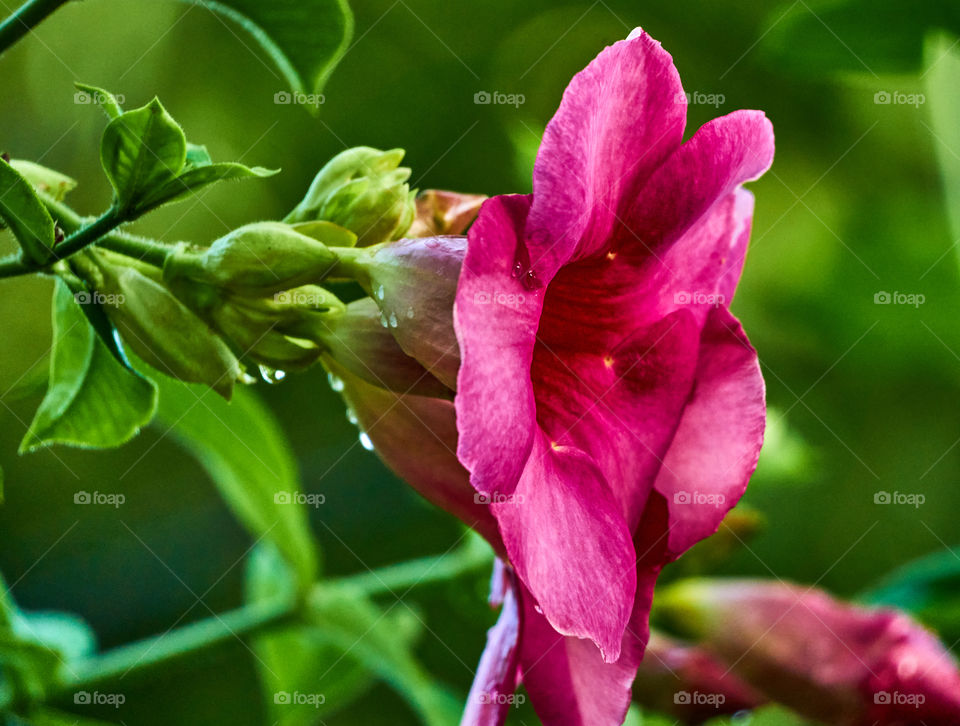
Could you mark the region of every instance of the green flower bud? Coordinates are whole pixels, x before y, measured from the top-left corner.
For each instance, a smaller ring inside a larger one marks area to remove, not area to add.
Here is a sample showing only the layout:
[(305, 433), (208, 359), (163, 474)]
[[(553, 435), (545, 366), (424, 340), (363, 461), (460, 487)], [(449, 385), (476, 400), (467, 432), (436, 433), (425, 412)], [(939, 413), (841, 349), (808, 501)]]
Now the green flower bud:
[(312, 341), (285, 334), (277, 317), (252, 305), (226, 303), (211, 312), (211, 319), (216, 328), (233, 343), (241, 357), (270, 368), (281, 370), (301, 370), (307, 368), (317, 360), (322, 352), (319, 346)]
[(414, 194), (407, 183), (411, 172), (409, 168), (399, 166), (404, 154), (402, 149), (382, 151), (368, 147), (357, 147), (340, 153), (325, 165), (315, 178), (303, 200), (286, 218), (286, 222), (332, 221), (357, 233), (359, 246), (366, 246), (401, 238), (409, 228), (416, 213)]
[(168, 282), (183, 278), (230, 290), (251, 293), (274, 293), (321, 279), (336, 264), (337, 256), (324, 243), (297, 231), (289, 225), (277, 222), (260, 222), (241, 227), (215, 241), (207, 250), (198, 250), (188, 245), (182, 245), (169, 255), (164, 268), (164, 277)]
[(225, 342), (162, 285), (130, 267), (115, 267), (100, 260), (98, 264), (101, 279), (98, 285), (98, 291), (116, 301), (116, 305), (105, 305), (104, 310), (128, 347), (147, 363), (161, 372), (183, 381), (206, 384), (229, 400), (235, 382), (241, 375), (240, 363)]

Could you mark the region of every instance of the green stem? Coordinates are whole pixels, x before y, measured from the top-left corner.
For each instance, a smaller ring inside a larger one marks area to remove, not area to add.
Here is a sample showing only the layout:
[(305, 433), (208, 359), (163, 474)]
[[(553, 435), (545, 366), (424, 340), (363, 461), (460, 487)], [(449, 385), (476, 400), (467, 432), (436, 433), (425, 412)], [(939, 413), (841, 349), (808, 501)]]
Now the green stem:
[(68, 0), (28, 0), (0, 24), (0, 52), (4, 52), (59, 7)]
[[(105, 235), (97, 241), (97, 245), (106, 249), (135, 258), (157, 267), (162, 267), (170, 248), (162, 243), (146, 238), (119, 231), (114, 231)], [(40, 198), (51, 214), (61, 227), (68, 232), (73, 232), (81, 228), (84, 223), (84, 219), (68, 206), (40, 193)]]
[[(63, 669), (63, 678), (47, 693), (47, 700), (52, 701), (65, 698), (77, 692), (97, 690), (128, 675), (141, 674), (146, 670), (162, 666), (237, 639), (245, 639), (273, 628), (296, 622), (299, 612), (299, 603), (288, 599), (251, 603), (237, 609), (192, 623), (162, 635), (127, 644), (93, 657), (74, 662)], [(6, 703), (0, 697), (0, 713), (19, 705), (8, 698)]]

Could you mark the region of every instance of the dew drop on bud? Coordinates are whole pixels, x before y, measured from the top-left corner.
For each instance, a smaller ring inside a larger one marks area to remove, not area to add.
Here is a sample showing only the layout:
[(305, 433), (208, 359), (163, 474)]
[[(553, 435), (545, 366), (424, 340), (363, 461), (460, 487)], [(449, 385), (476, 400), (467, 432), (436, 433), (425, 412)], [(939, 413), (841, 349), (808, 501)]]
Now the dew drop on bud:
[(543, 284), (538, 277), (534, 269), (529, 269), (523, 277), (522, 282), (526, 289), (532, 291), (541, 288)]
[(368, 451), (374, 451), (374, 446), (372, 441), (366, 432), (361, 431), (359, 435), (359, 440), (364, 449)]
[(414, 309), (411, 307), (409, 307), (406, 313), (406, 317), (409, 319), (413, 319), (414, 317)]
[(329, 384), (332, 390), (336, 392), (342, 392), (344, 389), (344, 382), (338, 377), (332, 373), (328, 372), (327, 376)]
[(244, 371), (240, 375), (238, 379), (239, 382), (244, 385), (252, 385), (257, 383), (259, 379), (255, 377)]
[(398, 326), (398, 321), (397, 317), (395, 313), (391, 313), (389, 319), (389, 323), (390, 327), (397, 328)]
[(286, 373), (281, 370), (276, 370), (261, 364), (259, 367), (259, 371), (262, 379), (269, 384), (275, 384), (280, 382), (286, 377)]
[(347, 406), (346, 413), (346, 417), (349, 423), (354, 424), (352, 425), (357, 425), (358, 421), (357, 415), (353, 409)]
[(384, 298), (385, 294), (384, 289), (384, 285), (380, 284), (376, 291), (376, 295), (377, 299), (382, 301)]
[(388, 327), (388, 321), (386, 316), (385, 313), (381, 312), (380, 316), (380, 320), (381, 324), (384, 328)]

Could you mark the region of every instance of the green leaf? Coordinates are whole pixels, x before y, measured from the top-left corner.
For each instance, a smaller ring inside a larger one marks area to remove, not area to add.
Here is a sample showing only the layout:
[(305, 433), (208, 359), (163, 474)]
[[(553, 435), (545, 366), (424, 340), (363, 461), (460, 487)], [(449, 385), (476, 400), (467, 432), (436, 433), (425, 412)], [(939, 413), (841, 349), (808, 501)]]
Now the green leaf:
[(77, 82), (74, 86), (79, 89), (78, 93), (75, 97), (75, 102), (83, 104), (92, 104), (99, 105), (110, 119), (114, 119), (122, 115), (123, 111), (117, 98), (111, 93), (101, 88)]
[(894, 607), (909, 612), (922, 622), (937, 631), (946, 642), (953, 643), (960, 639), (960, 550), (938, 552), (913, 561), (895, 570), (868, 591), (860, 595), (867, 604)]
[(58, 281), (54, 294), (53, 315), (54, 337), (48, 389), (20, 446), (21, 453), (57, 443), (87, 448), (102, 448), (118, 446), (129, 440), (152, 418), (157, 399), (156, 388), (152, 382), (125, 368), (115, 359), (99, 339), (84, 315), (67, 285)]
[(929, 36), (925, 48), (927, 100), (930, 108), (933, 141), (942, 176), (946, 205), (954, 239), (960, 237), (960, 47), (955, 38), (939, 33)]
[(70, 191), (76, 187), (77, 183), (74, 179), (59, 172), (27, 160), (13, 159), (9, 164), (30, 183), (37, 192), (42, 192), (56, 201), (62, 201)]
[(22, 176), (13, 166), (5, 161), (0, 160), (0, 216), (15, 236), (21, 247), (24, 257), (39, 266), (45, 265), (54, 259), (55, 228), (54, 221), (36, 194), (29, 181)]
[(205, 145), (199, 145), (187, 142), (186, 164), (186, 168), (197, 166), (204, 166), (212, 164), (212, 159)]
[(242, 164), (230, 162), (212, 163), (207, 163), (186, 168), (180, 175), (157, 188), (154, 193), (147, 196), (145, 200), (146, 206), (151, 207), (185, 198), (191, 193), (203, 187), (220, 181), (255, 177), (264, 178), (276, 174), (279, 170), (271, 170), (260, 167), (248, 167)]
[[(298, 625), (257, 637), (253, 644), (260, 666), (260, 673), (270, 723), (282, 726), (308, 726), (348, 705), (368, 689), (374, 681), (368, 671), (354, 660), (344, 657), (341, 650), (331, 645), (311, 626)], [(252, 602), (296, 596), (296, 584), (293, 574), (274, 547), (261, 545), (253, 551), (248, 562), (246, 582), (247, 598)], [(323, 703), (295, 702), (294, 696), (286, 703), (283, 694), (323, 695)]]
[(112, 120), (105, 129), (101, 143), (101, 162), (114, 190), (119, 213), (127, 218), (132, 218), (163, 202), (155, 199), (157, 188), (175, 179), (186, 163), (186, 140), (182, 130), (156, 98), (144, 107), (123, 113)]
[(436, 685), (435, 679), (423, 669), (415, 659), (408, 644), (398, 634), (395, 622), (389, 618), (384, 618), (381, 610), (354, 588), (321, 586), (313, 591), (310, 603), (310, 618), (319, 636), (327, 642), (340, 648), (347, 656), (355, 660), (383, 680), (408, 702), (427, 726), (445, 726), (458, 722), (462, 709), (461, 702), (445, 689)]
[(79, 306), (100, 340), (118, 363), (132, 372), (136, 373), (127, 357), (119, 334), (92, 290), (80, 279), (69, 276), (62, 276), (61, 281), (68, 286), (76, 299), (89, 301)]
[(301, 93), (319, 93), (333, 69), (347, 50), (353, 31), (353, 17), (346, 0), (238, 0), (182, 0), (203, 6), (232, 20), (253, 36), (274, 62), (293, 91)]
[(296, 572), (298, 585), (304, 590), (312, 584), (318, 574), (317, 547), (310, 531), (305, 506), (297, 502), (301, 490), (297, 468), (285, 436), (272, 414), (258, 399), (253, 391), (242, 387), (237, 389), (231, 404), (211, 393), (208, 387), (183, 383), (159, 374), (157, 380), (161, 395), (156, 419), (204, 466), (227, 504), (252, 535), (273, 542)]

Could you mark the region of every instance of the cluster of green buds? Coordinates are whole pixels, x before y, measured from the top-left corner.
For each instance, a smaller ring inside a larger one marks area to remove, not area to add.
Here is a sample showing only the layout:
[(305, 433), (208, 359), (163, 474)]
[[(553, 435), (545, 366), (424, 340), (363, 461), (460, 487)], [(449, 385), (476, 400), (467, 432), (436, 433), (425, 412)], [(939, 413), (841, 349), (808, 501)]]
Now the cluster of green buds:
[[(204, 247), (182, 242), (169, 250), (162, 269), (93, 246), (77, 257), (72, 269), (93, 289), (123, 303), (103, 308), (127, 347), (150, 366), (180, 380), (205, 384), (228, 398), (236, 381), (252, 382), (251, 367), (270, 383), (322, 360), (326, 368), (346, 371), (379, 389), (451, 400), (459, 361), (451, 315), (453, 296), (465, 247), (465, 237), (431, 235), (463, 232), (484, 198), (443, 192), (427, 192), (416, 199), (406, 183), (411, 170), (398, 166), (404, 153), (360, 147), (339, 154), (319, 172), (306, 196), (284, 222), (265, 221), (244, 225)], [(348, 295), (367, 294), (346, 304), (323, 284), (346, 281)]]
[(324, 220), (338, 224), (354, 232), (358, 237), (357, 246), (364, 247), (401, 238), (413, 223), (416, 213), (415, 192), (411, 191), (407, 182), (412, 171), (399, 165), (405, 153), (402, 149), (383, 151), (368, 147), (355, 147), (338, 154), (322, 168), (313, 181), (304, 198), (286, 218), (285, 222), (294, 223)]

